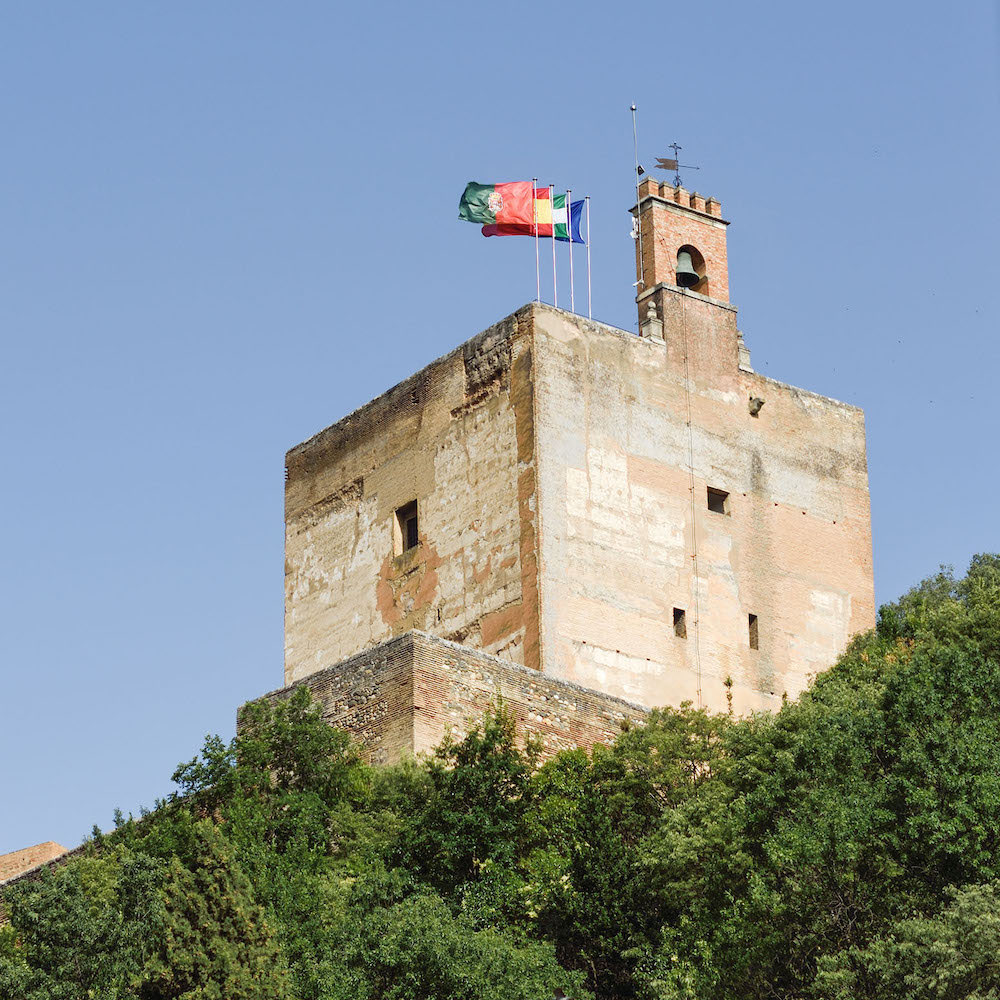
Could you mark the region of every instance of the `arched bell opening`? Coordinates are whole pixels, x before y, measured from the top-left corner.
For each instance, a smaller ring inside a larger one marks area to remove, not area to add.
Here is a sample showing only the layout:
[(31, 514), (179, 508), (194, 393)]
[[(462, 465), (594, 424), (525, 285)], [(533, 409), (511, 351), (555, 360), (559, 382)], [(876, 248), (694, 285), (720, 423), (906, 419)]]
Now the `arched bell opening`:
[(678, 249), (675, 272), (677, 285), (684, 288), (688, 288), (705, 295), (709, 294), (709, 286), (704, 257), (693, 245), (684, 245)]

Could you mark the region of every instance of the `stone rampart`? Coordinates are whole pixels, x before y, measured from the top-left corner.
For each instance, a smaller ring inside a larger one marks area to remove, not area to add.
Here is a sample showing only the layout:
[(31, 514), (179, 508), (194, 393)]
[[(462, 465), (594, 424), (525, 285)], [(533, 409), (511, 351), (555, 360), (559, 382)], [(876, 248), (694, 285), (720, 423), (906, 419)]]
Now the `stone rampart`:
[(450, 733), (460, 737), (490, 708), (501, 702), (514, 714), (520, 736), (538, 737), (546, 756), (574, 747), (592, 748), (597, 743), (610, 743), (625, 726), (643, 721), (647, 712), (638, 705), (541, 674), (518, 664), (418, 631), (410, 631), (267, 695), (271, 700), (287, 697), (300, 686), (305, 686), (322, 705), (325, 720), (354, 734), (364, 746), (369, 761), (378, 764), (392, 763), (407, 755), (430, 751)]

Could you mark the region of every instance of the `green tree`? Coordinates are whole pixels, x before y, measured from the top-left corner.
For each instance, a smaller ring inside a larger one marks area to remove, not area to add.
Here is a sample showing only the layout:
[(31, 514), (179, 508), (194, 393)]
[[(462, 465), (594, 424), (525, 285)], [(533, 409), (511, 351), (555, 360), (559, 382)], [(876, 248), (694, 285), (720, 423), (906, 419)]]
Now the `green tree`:
[(45, 872), (39, 881), (22, 883), (7, 891), (5, 899), (10, 925), (4, 932), (5, 943), (0, 948), (0, 998), (7, 1000), (72, 1000), (81, 997), (114, 998), (132, 996), (132, 989), (141, 981), (151, 945), (163, 928), (164, 912), (161, 890), (163, 867), (148, 857), (128, 851), (116, 851), (105, 857), (83, 857), (53, 871)]
[(460, 741), (446, 740), (425, 765), (427, 778), (422, 801), (412, 803), (412, 819), (401, 829), (395, 861), (413, 870), (447, 897), (475, 878), (487, 860), (502, 867), (512, 867), (516, 860), (521, 838), (522, 819), (529, 800), (530, 777), (537, 758), (537, 748), (530, 746), (524, 754), (517, 745), (514, 717), (502, 708), (489, 714)]
[(404, 873), (372, 871), (350, 887), (351, 902), (335, 932), (327, 973), (327, 1000), (541, 1000), (550, 1000), (555, 990), (560, 988), (576, 1000), (590, 1000), (581, 975), (568, 972), (558, 964), (551, 944), (520, 940), (490, 928), (477, 929), (464, 915), (454, 915), (448, 905), (436, 894), (416, 887)]
[(685, 707), (652, 712), (646, 725), (625, 731), (612, 747), (596, 746), (590, 759), (583, 751), (566, 752), (544, 765), (533, 780), (530, 808), (526, 817), (525, 897), (535, 920), (534, 932), (555, 942), (560, 960), (570, 967), (586, 970), (590, 984), (600, 997), (626, 998), (635, 994), (634, 971), (638, 958), (653, 945), (664, 917), (664, 898), (651, 895), (646, 839), (658, 829), (664, 813), (705, 794), (722, 753), (722, 736), (730, 725), (728, 718)]
[(877, 629), (856, 639), (833, 667), (778, 713), (737, 720), (684, 708), (656, 712), (609, 747), (563, 752), (539, 767), (536, 748), (519, 749), (510, 715), (492, 712), (463, 739), (447, 741), (429, 760), (369, 769), (346, 734), (329, 728), (303, 688), (281, 702), (248, 706), (233, 742), (209, 737), (200, 756), (177, 768), (178, 795), (92, 842), (89, 854), (3, 894), (9, 926), (0, 929), (0, 999), (294, 997), (300, 1000), (551, 997), (553, 990), (614, 1000), (998, 1000), (997, 965), (1000, 937), (1000, 556), (977, 556), (962, 579), (945, 569), (880, 611)]
[(642, 973), (652, 996), (801, 997), (813, 989), (820, 958), (856, 953), (915, 910), (926, 911), (942, 904), (946, 885), (996, 880), (1000, 861), (995, 820), (1000, 799), (996, 762), (1000, 755), (1000, 577), (996, 557), (977, 557), (963, 581), (942, 573), (881, 612), (877, 631), (857, 639), (837, 664), (776, 716), (740, 721), (726, 734), (725, 753), (712, 781), (720, 806), (706, 813), (695, 799), (667, 813), (650, 846), (651, 874), (661, 893), (678, 886), (684, 865), (696, 873), (681, 913), (665, 921), (656, 950), (646, 958)]
[(191, 867), (186, 867), (176, 858), (170, 862), (163, 891), (165, 906), (163, 928), (154, 951), (146, 963), (138, 996), (145, 1000), (249, 1000), (263, 996), (278, 998), (290, 996), (286, 960), (261, 907), (254, 900), (250, 883), (233, 858), (231, 848), (220, 831), (207, 821), (199, 822), (200, 847)]
[(854, 951), (820, 958), (816, 995), (827, 1000), (992, 1000), (1000, 999), (1000, 888), (995, 884), (973, 884), (960, 889), (949, 887), (945, 893), (946, 904), (937, 914), (899, 920), (887, 934)]

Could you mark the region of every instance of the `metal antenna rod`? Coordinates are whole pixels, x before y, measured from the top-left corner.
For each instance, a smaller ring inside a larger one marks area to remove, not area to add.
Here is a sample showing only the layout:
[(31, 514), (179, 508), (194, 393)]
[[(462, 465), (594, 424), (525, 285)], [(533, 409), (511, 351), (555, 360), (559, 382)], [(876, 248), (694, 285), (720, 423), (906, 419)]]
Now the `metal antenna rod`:
[(533, 215), (533, 225), (535, 240), (536, 282), (536, 301), (540, 303), (540, 282), (539, 259), (539, 242), (537, 212), (537, 195), (536, 190), (538, 178), (532, 178), (531, 192)]
[(574, 269), (573, 257), (572, 222), (572, 202), (571, 198), (572, 190), (567, 188), (566, 193), (567, 231), (569, 239), (568, 243), (570, 271), (571, 312), (575, 312)]
[(557, 276), (556, 245), (555, 234), (554, 211), (554, 185), (550, 184), (549, 189), (550, 221), (550, 230), (552, 249), (553, 281), (553, 294), (554, 298), (553, 305), (558, 309)]
[(588, 318), (592, 318), (591, 268), (591, 245), (590, 222), (590, 196), (586, 196), (585, 201), (587, 225), (587, 240), (586, 244), (587, 250), (587, 269), (588, 291)]
[(640, 168), (638, 159), (637, 146), (636, 105), (632, 103), (631, 108), (633, 129), (634, 149), (634, 162), (636, 197), (636, 225), (639, 253), (639, 269), (638, 280), (634, 285), (638, 288), (644, 285), (644, 268), (642, 238), (639, 207), (639, 186)]

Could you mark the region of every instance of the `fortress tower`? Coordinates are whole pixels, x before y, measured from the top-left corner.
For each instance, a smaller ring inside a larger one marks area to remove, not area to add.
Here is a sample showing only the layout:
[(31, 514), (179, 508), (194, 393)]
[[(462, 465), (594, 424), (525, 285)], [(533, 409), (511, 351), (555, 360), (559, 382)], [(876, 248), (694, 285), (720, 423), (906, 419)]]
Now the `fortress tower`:
[(728, 298), (726, 227), (718, 202), (647, 179), (635, 208), (642, 234), (639, 337), (539, 303), (529, 304), (287, 454), (285, 684), (306, 683), (324, 703), (330, 720), (358, 733), (376, 761), (435, 746), (449, 727), (461, 727), (499, 694), (549, 749), (611, 738), (624, 718), (639, 718), (648, 707), (689, 701), (719, 711), (773, 709), (833, 662), (853, 634), (874, 625), (871, 535), (863, 413), (857, 408), (771, 380), (753, 371)]

